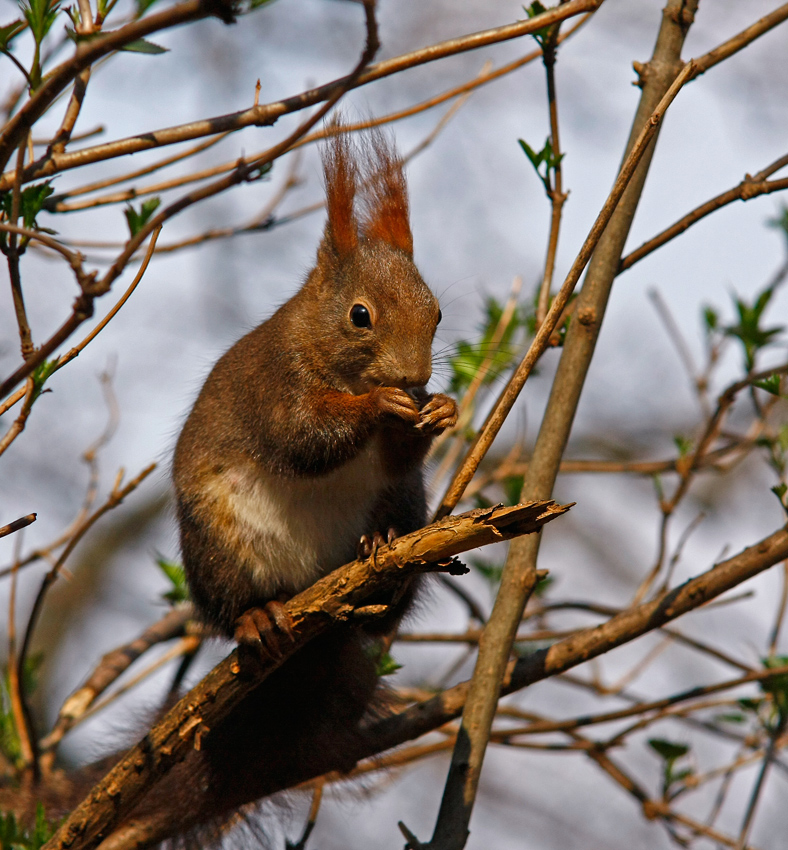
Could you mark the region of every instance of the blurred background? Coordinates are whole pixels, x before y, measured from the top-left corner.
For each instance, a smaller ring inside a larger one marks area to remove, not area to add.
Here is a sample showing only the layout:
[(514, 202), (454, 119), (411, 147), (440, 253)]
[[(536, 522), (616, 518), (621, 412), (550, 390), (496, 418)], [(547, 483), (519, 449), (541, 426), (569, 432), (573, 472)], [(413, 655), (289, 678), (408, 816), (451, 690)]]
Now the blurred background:
[[(258, 232), (156, 256), (141, 284), (110, 326), (75, 361), (51, 380), (20, 438), (0, 460), (0, 524), (35, 510), (39, 520), (23, 533), (23, 552), (51, 540), (72, 520), (83, 500), (89, 475), (81, 454), (114, 422), (113, 438), (100, 450), (101, 489), (107, 493), (120, 466), (131, 476), (153, 460), (160, 468), (121, 507), (99, 521), (67, 563), (72, 576), (49, 595), (37, 642), (48, 650), (37, 705), (47, 723), (104, 652), (133, 637), (164, 613), (166, 581), (154, 562), (159, 555), (178, 560), (167, 473), (177, 432), (208, 370), (222, 352), (297, 290), (312, 264), (324, 222), (321, 210)], [(566, 457), (660, 459), (675, 454), (674, 437), (695, 434), (701, 417), (692, 384), (649, 294), (656, 290), (670, 310), (699, 368), (705, 356), (702, 309), (711, 304), (725, 323), (734, 321), (733, 292), (751, 301), (786, 260), (786, 235), (766, 223), (781, 214), (779, 194), (727, 206), (618, 277)], [(523, 301), (529, 303), (541, 277), (549, 224), (549, 202), (517, 139), (539, 150), (549, 132), (543, 66), (537, 61), (476, 91), (408, 168), (416, 262), (441, 301), (444, 317), (436, 344), (435, 390), (446, 388), (455, 342), (475, 338), (487, 295), (504, 301), (516, 275), (523, 278)], [(76, 131), (106, 126), (105, 139), (114, 139), (248, 107), (260, 78), (260, 103), (277, 100), (346, 73), (356, 61), (364, 39), (361, 7), (337, 0), (278, 0), (227, 28), (214, 19), (152, 38), (170, 51), (158, 56), (124, 54), (95, 71)], [(685, 88), (668, 113), (628, 245), (630, 251), (691, 209), (785, 154), (788, 119), (788, 29), (783, 25)], [(560, 47), (556, 69), (566, 201), (555, 279), (561, 283), (612, 184), (639, 98), (631, 62), (648, 60), (660, 22), (661, 2), (607, 0), (594, 18)], [(672, 847), (664, 830), (645, 821), (637, 806), (581, 755), (492, 748), (488, 756), (468, 847), (541, 849)], [(578, 502), (569, 515), (547, 528), (539, 564), (555, 578), (551, 594), (615, 605), (626, 602), (655, 559), (660, 518), (653, 483), (648, 477), (566, 474), (558, 479), (556, 499)], [(397, 819), (424, 839), (432, 831), (448, 762), (440, 755), (402, 773), (393, 772), (335, 795), (325, 804), (312, 842), (322, 850), (351, 846), (401, 847)], [(786, 520), (769, 487), (776, 483), (764, 464), (754, 457), (722, 477), (707, 473), (679, 509), (669, 545), (702, 512), (704, 516), (683, 549), (675, 580), (704, 571), (725, 550), (732, 553), (773, 531)], [(524, 17), (519, 3), (380, 0), (381, 58)], [(534, 49), (533, 39), (520, 39), (417, 68), (351, 92), (342, 103), (348, 121), (399, 110), (476, 76), (488, 59), (498, 66)], [(685, 629), (755, 665), (763, 652), (781, 586), (777, 569), (746, 585), (753, 595), (736, 605), (695, 614)], [(269, 177), (191, 209), (165, 226), (159, 244), (171, 243), (212, 228), (243, 224), (262, 210), (288, 177), (294, 153), (276, 163)], [(172, 678), (170, 669), (69, 736), (63, 755), (78, 763), (116, 746), (118, 734), (131, 738)], [(66, 267), (28, 251), (22, 266), (28, 312), (37, 342), (49, 336), (67, 314), (76, 291)], [(686, 41), (684, 58), (702, 54), (777, 6), (776, 0), (706, 0)], [(655, 697), (730, 674), (730, 670), (671, 646), (632, 689)], [(559, 353), (549, 350), (492, 452), (501, 458), (517, 439), (527, 449), (534, 440)], [(39, 223), (75, 240), (123, 241), (128, 231), (121, 204), (75, 214), (40, 217)], [(399, 682), (435, 686), (465, 651), (409, 644), (395, 647)], [(266, 148), (298, 124), (299, 114), (233, 135), (199, 157), (206, 166)], [(520, 705), (558, 717), (589, 709), (589, 695), (557, 680), (534, 686), (518, 698)], [(788, 824), (785, 774), (776, 770), (760, 808), (753, 843), (777, 848)], [(318, 149), (308, 145), (296, 166), (300, 184), (288, 192), (274, 216), (282, 219), (322, 199)], [(466, 612), (454, 598), (436, 588), (413, 629), (464, 629)], [(0, 372), (11, 373), (20, 357), (9, 287), (0, 284)], [(407, 154), (428, 137), (450, 103), (391, 126), (400, 151)], [(595, 670), (612, 682), (658, 642), (649, 637), (602, 658)], [(659, 782), (660, 761), (644, 746), (626, 754), (637, 775)], [(38, 564), (20, 580), (18, 611), (23, 623), (46, 566)], [(741, 349), (729, 344), (715, 379), (715, 392), (742, 373)], [(754, 774), (741, 773), (725, 826), (735, 831)], [(702, 765), (719, 757), (720, 741), (693, 737), (693, 757)], [(769, 326), (787, 322), (788, 294), (783, 287), (769, 304)], [(462, 581), (486, 607), (492, 602), (490, 585), (475, 572)], [(189, 680), (197, 678), (228, 649), (217, 642), (203, 653)], [(13, 561), (16, 536), (0, 541), (1, 567)], [(55, 178), (58, 193), (86, 179), (73, 171)], [(92, 166), (91, 180), (117, 173), (117, 161)], [(785, 361), (784, 336), (760, 365)], [(100, 267), (113, 253), (84, 247), (90, 262)], [(18, 16), (15, 2), (0, 0), (1, 23)], [(126, 168), (140, 167), (163, 153), (136, 154)], [(467, 679), (473, 667), (467, 658), (450, 680)], [(7, 611), (8, 582), (0, 585), (0, 610)], [(115, 300), (111, 294), (96, 307), (99, 319)], [(576, 614), (566, 625), (588, 625), (590, 619)], [(128, 269), (115, 292), (132, 278)]]

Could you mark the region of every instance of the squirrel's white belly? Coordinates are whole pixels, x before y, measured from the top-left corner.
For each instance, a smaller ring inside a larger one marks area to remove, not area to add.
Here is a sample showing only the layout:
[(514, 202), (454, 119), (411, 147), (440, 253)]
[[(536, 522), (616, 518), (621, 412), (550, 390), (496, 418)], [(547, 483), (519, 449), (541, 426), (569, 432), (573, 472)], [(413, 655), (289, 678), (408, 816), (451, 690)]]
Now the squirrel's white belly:
[(387, 480), (381, 461), (379, 439), (374, 439), (354, 458), (326, 475), (309, 478), (294, 478), (265, 474), (251, 468), (225, 470), (216, 483), (215, 493), (234, 519), (246, 567), (251, 569), (262, 596), (297, 593), (335, 568), (354, 559), (359, 538), (374, 531), (370, 526), (371, 511)]

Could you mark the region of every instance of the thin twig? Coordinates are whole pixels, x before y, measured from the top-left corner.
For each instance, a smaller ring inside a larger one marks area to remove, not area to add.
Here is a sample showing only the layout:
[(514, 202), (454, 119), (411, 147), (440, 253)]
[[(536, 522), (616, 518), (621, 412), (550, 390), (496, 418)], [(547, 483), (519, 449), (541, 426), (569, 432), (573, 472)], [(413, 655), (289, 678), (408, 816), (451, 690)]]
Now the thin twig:
[(28, 378), (25, 387), (25, 400), (21, 409), (17, 417), (6, 433), (0, 440), (0, 456), (4, 453), (24, 429), (32, 408), (32, 406), (36, 399), (36, 391), (35, 384), (32, 378)]
[[(8, 687), (14, 726), (19, 741), (20, 755), (29, 771), (27, 777), (37, 782), (39, 775), (31, 714), (26, 700), (22, 678), (25, 672), (17, 667), (16, 624), (16, 596), (18, 569), (14, 569), (12, 576), (9, 600), (7, 636), (8, 644)], [(14, 565), (18, 568), (21, 539), (17, 538), (14, 557)]]
[[(16, 316), (21, 347), (21, 353), (24, 360), (28, 359), (34, 350), (29, 323), (27, 318), (23, 294), (20, 271), (20, 256), (21, 252), (16, 233), (10, 232), (7, 241), (7, 246), (2, 249), (7, 258), (12, 294), (12, 299)], [(12, 204), (10, 220), (11, 225), (16, 225), (21, 213), (21, 180), (15, 178), (12, 189)], [(17, 165), (16, 174), (21, 175), (24, 162), (26, 139), (19, 146), (17, 156)]]
[(548, 168), (545, 183), (545, 188), (551, 204), (551, 219), (543, 278), (540, 286), (536, 312), (536, 328), (544, 321), (548, 310), (557, 250), (563, 206), (568, 196), (563, 190), (561, 162), (562, 157), (559, 136), (558, 113), (555, 78), (555, 66), (560, 23), (553, 26), (544, 38), (543, 59), (546, 75), (546, 83), (550, 124), (550, 138), (555, 164), (553, 168)]
[[(90, 153), (77, 152), (49, 159), (26, 170), (23, 182), (45, 177), (64, 169), (64, 162), (70, 168), (158, 147), (253, 126), (273, 125), (281, 116), (327, 101), (338, 88), (349, 90), (417, 66), (461, 53), (525, 36), (553, 23), (596, 10), (604, 0), (571, 0), (566, 3), (527, 20), (455, 38), (376, 63), (360, 74), (349, 76), (274, 103), (259, 105), (235, 113), (150, 132), (89, 149)], [(162, 18), (164, 13), (150, 15), (135, 23), (149, 22), (147, 28), (131, 31), (129, 25), (114, 32), (111, 45), (107, 40), (110, 34), (97, 39), (92, 53), (81, 58), (86, 64), (133, 39), (191, 19), (203, 5), (196, 0), (187, 0), (171, 8), (169, 18)], [(68, 77), (78, 65), (72, 60), (53, 71), (50, 79)], [(7, 187), (5, 182), (13, 179), (13, 174), (4, 174), (0, 179), (0, 190)], [(0, 134), (0, 169), (5, 161), (3, 138)], [(17, 128), (9, 126), (8, 135)], [(30, 101), (24, 109), (32, 110)]]
[(26, 527), (35, 522), (37, 515), (36, 513), (31, 513), (1, 527), (0, 528), (0, 538), (1, 538), (16, 532)]
[(120, 504), (126, 496), (133, 492), (156, 467), (155, 463), (149, 465), (125, 486), (121, 487), (122, 469), (111, 492), (104, 504), (82, 523), (74, 533), (69, 542), (55, 563), (45, 576), (34, 602), (28, 621), (23, 642), (16, 665), (21, 682), (25, 661), (28, 655), (35, 630), (47, 592), (58, 577), (67, 559), (81, 539), (100, 517)]

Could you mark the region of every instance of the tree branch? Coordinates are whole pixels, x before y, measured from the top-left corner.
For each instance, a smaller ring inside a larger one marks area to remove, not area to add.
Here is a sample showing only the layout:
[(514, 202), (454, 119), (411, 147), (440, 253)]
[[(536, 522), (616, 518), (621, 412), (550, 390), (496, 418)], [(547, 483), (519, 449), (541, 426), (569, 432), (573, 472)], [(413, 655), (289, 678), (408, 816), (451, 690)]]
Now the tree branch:
[(19, 145), (27, 133), (66, 87), (83, 71), (99, 59), (134, 41), (159, 31), (214, 15), (220, 17), (228, 24), (232, 19), (232, 4), (226, 0), (186, 0), (160, 12), (154, 13), (93, 39), (79, 43), (72, 57), (55, 68), (47, 75), (42, 84), (19, 111), (7, 123), (0, 133), (0, 170), (4, 169), (13, 150)]
[[(350, 90), (414, 67), (461, 53), (528, 35), (544, 27), (573, 16), (597, 10), (604, 0), (572, 0), (533, 18), (452, 39), (376, 63), (354, 78), (344, 77), (277, 102), (257, 105), (241, 111), (159, 130), (41, 160), (26, 169), (22, 183), (90, 163), (216, 134), (234, 131), (250, 126), (271, 126), (282, 116), (328, 100), (339, 86)], [(6, 188), (14, 178), (13, 171), (0, 177), (0, 190)], [(0, 135), (0, 168), (4, 167), (2, 139)], [(200, 4), (195, 0), (180, 5)]]
[[(441, 512), (446, 512), (456, 504), (524, 384), (539, 355), (544, 350), (582, 270), (593, 255), (563, 349), (561, 358), (522, 493), (551, 492), (590, 360), (618, 262), (644, 184), (662, 114), (694, 70), (692, 61), (682, 69), (680, 52), (697, 4), (694, 0), (668, 0), (621, 169), (606, 204), (525, 357), (484, 426), (442, 503)], [(539, 542), (536, 537), (531, 544), (514, 543), (509, 552), (492, 613), (480, 641), (478, 657), (433, 836), (428, 846), (433, 850), (457, 850), (464, 847), (495, 709), (514, 637), (526, 603), (536, 583), (536, 558)]]
[[(699, 607), (780, 562), (788, 556), (788, 527), (784, 527), (759, 542), (651, 601), (624, 611), (598, 626), (586, 629), (517, 661), (501, 689), (501, 695), (510, 694), (551, 676), (559, 674), (656, 629), (686, 613)], [(368, 757), (419, 737), (460, 716), (466, 701), (470, 683), (465, 681), (430, 699), (411, 706), (401, 713), (372, 725), (369, 730), (363, 756)], [(735, 682), (755, 681), (760, 674), (750, 674)]]
[(182, 760), (203, 734), (216, 727), (235, 705), (293, 652), (334, 623), (350, 619), (358, 607), (375, 594), (398, 587), (406, 576), (429, 571), (457, 570), (453, 557), (467, 550), (534, 531), (569, 509), (549, 501), (503, 508), (479, 510), (445, 520), (395, 540), (391, 546), (381, 548), (372, 559), (350, 563), (315, 583), (285, 605), (293, 621), (294, 641), (281, 659), (250, 662), (237, 648), (182, 699), (137, 745), (129, 751), (73, 812), (46, 846), (46, 850), (90, 850), (129, 812), (144, 793), (178, 761)]

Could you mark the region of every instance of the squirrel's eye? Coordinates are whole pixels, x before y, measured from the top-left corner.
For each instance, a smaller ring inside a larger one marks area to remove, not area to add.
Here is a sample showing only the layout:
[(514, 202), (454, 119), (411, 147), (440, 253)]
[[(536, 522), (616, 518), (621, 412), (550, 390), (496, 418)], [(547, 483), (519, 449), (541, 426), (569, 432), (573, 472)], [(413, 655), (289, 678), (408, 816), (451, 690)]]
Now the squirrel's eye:
[(351, 322), (358, 328), (370, 328), (372, 325), (371, 317), (368, 308), (361, 304), (356, 304), (351, 308), (350, 315)]
[(442, 311), (439, 309), (437, 324), (441, 324), (440, 323), (442, 320)]

